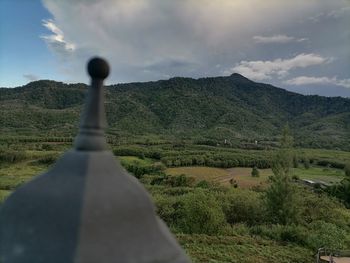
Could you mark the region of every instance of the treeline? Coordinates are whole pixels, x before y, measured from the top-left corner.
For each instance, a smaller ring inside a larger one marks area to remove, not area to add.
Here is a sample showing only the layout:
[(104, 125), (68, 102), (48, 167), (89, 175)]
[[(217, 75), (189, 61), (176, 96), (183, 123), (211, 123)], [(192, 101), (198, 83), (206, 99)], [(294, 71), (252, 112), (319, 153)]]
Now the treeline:
[(22, 143), (41, 142), (64, 142), (69, 143), (73, 142), (74, 138), (72, 137), (49, 137), (43, 136), (39, 137), (33, 136), (26, 136), (20, 137), (22, 136), (19, 136), (15, 137), (5, 137), (1, 138), (0, 136), (0, 142), (7, 143)]
[(203, 166), (223, 168), (238, 167), (257, 167), (261, 169), (269, 168), (271, 161), (267, 158), (262, 158), (250, 156), (231, 154), (222, 155), (222, 154), (209, 154), (207, 155), (193, 155), (183, 156), (181, 155), (161, 158), (161, 160), (167, 167), (190, 166)]

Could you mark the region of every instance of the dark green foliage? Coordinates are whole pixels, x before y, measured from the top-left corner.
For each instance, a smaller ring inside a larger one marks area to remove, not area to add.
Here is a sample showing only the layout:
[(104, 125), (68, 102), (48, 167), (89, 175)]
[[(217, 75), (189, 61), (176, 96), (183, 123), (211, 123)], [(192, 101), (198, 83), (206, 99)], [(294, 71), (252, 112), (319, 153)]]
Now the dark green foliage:
[(193, 186), (195, 181), (193, 177), (187, 176), (185, 174), (177, 175), (170, 176), (163, 173), (160, 173), (159, 175), (152, 179), (153, 180), (149, 183), (152, 185), (164, 185), (174, 187), (188, 187)]
[(303, 160), (303, 164), (305, 169), (309, 169), (310, 167), (310, 161), (306, 156)]
[(335, 185), (329, 186), (326, 190), (329, 194), (338, 198), (344, 202), (346, 206), (350, 209), (350, 178), (345, 178), (347, 179), (343, 179), (340, 183)]
[(345, 167), (345, 164), (334, 160), (316, 160), (316, 164), (320, 166), (331, 167), (335, 168), (342, 169)]
[(347, 163), (344, 168), (345, 175), (349, 177), (350, 177), (350, 163)]
[(301, 245), (305, 245), (306, 243), (305, 239), (307, 238), (307, 230), (305, 227), (298, 225), (293, 224), (289, 225), (258, 225), (251, 227), (250, 232), (251, 234), (269, 238), (273, 240), (287, 242), (291, 242), (296, 243)]
[(50, 150), (53, 150), (54, 147), (50, 144), (44, 143), (46, 144), (42, 144), (41, 149), (46, 151)]
[(1, 150), (0, 153), (0, 163), (2, 162), (9, 163), (13, 163), (22, 161), (31, 158), (25, 152), (21, 151), (3, 150)]
[(310, 229), (312, 230), (306, 239), (306, 242), (309, 247), (315, 250), (319, 248), (324, 247), (331, 249), (342, 249), (346, 248), (346, 231), (340, 228), (333, 224), (322, 221), (316, 221), (310, 224)]
[(178, 225), (180, 230), (185, 233), (199, 233), (216, 235), (221, 233), (226, 225), (225, 215), (219, 203), (213, 195), (207, 192), (200, 190), (198, 190), (185, 196), (182, 201), (183, 202), (183, 206), (181, 210), (181, 217), (179, 220)]
[[(248, 149), (264, 149), (275, 146), (276, 136), (283, 125), (288, 120), (298, 146), (318, 148), (336, 148), (350, 150), (348, 139), (350, 116), (350, 100), (343, 98), (329, 98), (317, 96), (305, 96), (293, 93), (267, 85), (253, 82), (241, 76), (229, 77), (204, 78), (196, 80), (188, 78), (174, 78), (164, 81), (113, 85), (107, 88), (106, 105), (107, 116), (110, 128), (108, 132), (112, 136), (127, 138), (137, 135), (161, 134), (165, 136), (192, 137), (197, 143), (215, 146), (220, 145), (227, 147), (238, 146)], [(22, 87), (11, 89), (0, 88), (0, 114), (1, 132), (22, 134), (39, 132), (48, 133), (54, 130), (58, 135), (71, 136), (75, 134), (86, 88), (84, 84), (67, 84), (44, 80), (30, 83)], [(116, 139), (115, 143), (121, 142)], [(253, 143), (257, 140), (258, 144)]]
[(194, 178), (192, 177), (187, 176), (184, 174), (180, 174), (182, 175), (170, 176), (168, 177), (165, 183), (170, 186), (175, 187), (186, 187), (193, 186), (194, 182)]
[(245, 223), (249, 225), (253, 225), (268, 221), (263, 201), (262, 200), (262, 194), (252, 191), (242, 190), (236, 189), (232, 189), (222, 197), (223, 207), (227, 222), (230, 224)]
[(58, 155), (56, 154), (50, 154), (52, 155), (47, 155), (35, 161), (35, 163), (43, 165), (50, 165), (54, 163), (55, 163), (58, 158)]
[(291, 170), (293, 157), (292, 146), (293, 140), (289, 134), (289, 130), (287, 126), (283, 130), (281, 141), (281, 147), (276, 153), (274, 159), (272, 163), (272, 170), (274, 174), (271, 178), (271, 183), (266, 193), (266, 199), (268, 212), (272, 221), (272, 222), (282, 224), (289, 224), (294, 222), (297, 217), (297, 214), (295, 202), (295, 190), (292, 184), (292, 179)]
[(297, 157), (297, 156), (294, 155), (293, 158), (293, 168), (298, 168), (299, 166), (299, 161)]
[(196, 185), (196, 187), (207, 189), (211, 187), (211, 185), (208, 181), (204, 180), (199, 181)]
[(259, 171), (256, 166), (254, 166), (251, 173), (252, 177), (259, 177)]

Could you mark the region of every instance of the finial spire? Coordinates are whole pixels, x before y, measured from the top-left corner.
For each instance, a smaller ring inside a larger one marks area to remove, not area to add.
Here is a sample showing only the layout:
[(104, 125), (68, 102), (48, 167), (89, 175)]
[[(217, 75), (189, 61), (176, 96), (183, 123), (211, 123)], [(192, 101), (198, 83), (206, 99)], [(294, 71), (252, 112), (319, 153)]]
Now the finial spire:
[(91, 78), (91, 84), (89, 88), (86, 102), (84, 112), (82, 115), (79, 133), (75, 141), (75, 149), (81, 151), (102, 151), (107, 149), (107, 145), (104, 130), (107, 125), (104, 106), (103, 80), (109, 75), (109, 65), (104, 59), (96, 57), (90, 60), (87, 67), (87, 70)]

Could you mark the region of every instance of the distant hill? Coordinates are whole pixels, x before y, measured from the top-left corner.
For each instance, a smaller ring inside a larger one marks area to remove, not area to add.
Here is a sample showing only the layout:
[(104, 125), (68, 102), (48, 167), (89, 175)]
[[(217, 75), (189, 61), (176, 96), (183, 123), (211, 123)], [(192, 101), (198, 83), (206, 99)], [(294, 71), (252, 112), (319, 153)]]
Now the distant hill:
[[(109, 133), (120, 135), (147, 135), (151, 134), (213, 140), (273, 140), (280, 133), (283, 126), (288, 123), (295, 137), (297, 145), (312, 147), (335, 148), (350, 150), (350, 99), (336, 97), (306, 96), (284, 90), (270, 85), (254, 82), (238, 74), (232, 74), (231, 76), (194, 79), (188, 78), (174, 78), (152, 82), (121, 84), (108, 86), (106, 93), (106, 108), (109, 127)], [(47, 80), (34, 81), (19, 88), (0, 88), (0, 131), (4, 134), (33, 134), (37, 135), (49, 133), (68, 135), (76, 131), (79, 115), (87, 88), (85, 84), (68, 84)]]

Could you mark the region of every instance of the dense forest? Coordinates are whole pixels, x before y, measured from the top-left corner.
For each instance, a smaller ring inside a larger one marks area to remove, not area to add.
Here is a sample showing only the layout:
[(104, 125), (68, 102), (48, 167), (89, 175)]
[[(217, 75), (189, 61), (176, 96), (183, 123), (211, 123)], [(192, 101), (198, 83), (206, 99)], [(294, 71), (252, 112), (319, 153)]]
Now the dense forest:
[[(261, 144), (273, 146), (283, 126), (288, 123), (298, 146), (306, 147), (350, 150), (350, 99), (336, 97), (306, 96), (294, 93), (265, 84), (254, 82), (238, 74), (225, 77), (221, 77), (194, 79), (188, 78), (174, 78), (152, 82), (121, 84), (108, 86), (106, 93), (106, 109), (109, 126), (108, 135), (122, 137), (141, 135), (152, 135), (181, 138), (189, 138), (209, 144), (216, 145), (224, 142), (231, 145), (249, 143), (257, 141)], [(42, 79), (17, 88), (0, 88), (0, 129), (3, 134), (32, 135), (41, 130), (41, 136), (48, 134), (64, 137), (75, 135), (79, 116), (87, 87), (83, 84), (67, 84)]]

